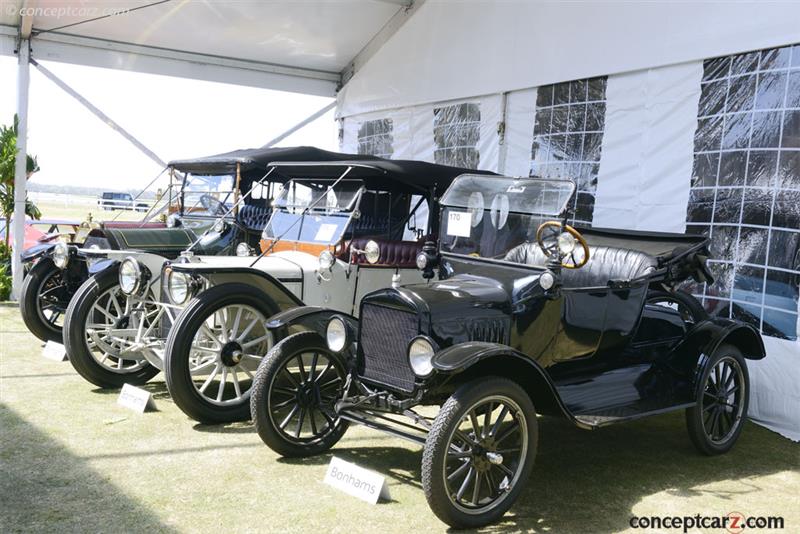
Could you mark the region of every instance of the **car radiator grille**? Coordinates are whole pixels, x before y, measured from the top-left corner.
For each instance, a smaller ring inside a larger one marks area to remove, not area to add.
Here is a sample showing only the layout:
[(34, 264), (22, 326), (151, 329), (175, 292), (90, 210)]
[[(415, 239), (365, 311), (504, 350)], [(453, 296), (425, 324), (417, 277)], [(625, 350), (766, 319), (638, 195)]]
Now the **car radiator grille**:
[(362, 377), (408, 392), (413, 391), (415, 376), (408, 362), (407, 349), (411, 339), (418, 335), (418, 320), (416, 314), (383, 306), (364, 303), (361, 312), (360, 344), (363, 356)]

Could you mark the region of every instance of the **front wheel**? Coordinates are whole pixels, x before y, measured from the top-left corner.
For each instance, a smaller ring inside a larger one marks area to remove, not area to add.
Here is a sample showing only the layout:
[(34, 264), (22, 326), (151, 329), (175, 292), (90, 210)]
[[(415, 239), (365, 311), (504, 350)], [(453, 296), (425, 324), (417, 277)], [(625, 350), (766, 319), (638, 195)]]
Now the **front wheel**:
[(70, 361), (76, 371), (88, 381), (102, 388), (120, 388), (125, 384), (140, 385), (146, 383), (160, 371), (148, 363), (142, 354), (134, 350), (137, 326), (133, 311), (134, 301), (121, 291), (118, 280), (118, 269), (111, 268), (92, 276), (81, 286), (68, 306), (64, 327), (64, 344)]
[(510, 508), (519, 495), (533, 467), (537, 449), (538, 430), (535, 409), (529, 396), (516, 382), (503, 378), (495, 377), (476, 380), (460, 386), (442, 407), (433, 424), (424, 447), (422, 465), (422, 481), (426, 498), (431, 509), (442, 521), (455, 528), (476, 528), (496, 521)]
[(740, 435), (747, 415), (749, 399), (749, 377), (745, 360), (737, 347), (730, 345), (721, 345), (711, 356), (700, 379), (697, 404), (693, 407), (686, 410), (687, 427), (691, 441), (699, 451), (707, 455), (723, 454), (732, 448)]
[(190, 417), (201, 423), (215, 424), (249, 419), (250, 413), (250, 396), (254, 372), (273, 344), (272, 334), (266, 328), (267, 319), (279, 311), (275, 303), (265, 294), (245, 284), (229, 283), (210, 288), (196, 297), (179, 316), (170, 330), (166, 345), (164, 367), (166, 382), (170, 393), (177, 406)]
[(63, 318), (69, 303), (69, 291), (64, 277), (65, 273), (55, 265), (51, 259), (43, 258), (34, 265), (26, 277), (21, 290), (19, 307), (25, 326), (37, 337), (44, 342), (51, 341), (62, 343)]
[(347, 429), (347, 422), (339, 418), (334, 411), (334, 404), (342, 395), (347, 369), (339, 356), (329, 351), (324, 340), (315, 332), (301, 332), (288, 337), (274, 347), (260, 364), (255, 379), (251, 401), (251, 415), (260, 437), (272, 449), (285, 457), (303, 457), (319, 454), (329, 449), (339, 441)]

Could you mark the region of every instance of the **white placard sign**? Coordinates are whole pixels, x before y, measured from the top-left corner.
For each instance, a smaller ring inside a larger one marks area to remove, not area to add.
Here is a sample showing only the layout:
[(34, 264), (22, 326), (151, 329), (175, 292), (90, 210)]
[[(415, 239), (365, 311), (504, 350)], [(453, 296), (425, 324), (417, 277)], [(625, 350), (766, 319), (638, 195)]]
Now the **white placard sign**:
[(349, 462), (340, 459), (333, 456), (323, 482), (341, 491), (372, 504), (376, 504), (379, 498), (386, 500), (390, 499), (389, 491), (384, 476)]
[(67, 361), (67, 357), (64, 345), (53, 341), (47, 341), (43, 349), (42, 354), (44, 358), (59, 362)]
[(471, 231), (471, 212), (465, 212), (449, 211), (448, 214), (447, 228), (446, 232), (448, 236), (470, 237)]
[(143, 414), (148, 408), (155, 410), (155, 403), (150, 392), (126, 383), (123, 387), (117, 400), (117, 404), (124, 407)]
[(330, 242), (333, 238), (339, 227), (335, 224), (321, 224), (314, 238), (314, 241)]

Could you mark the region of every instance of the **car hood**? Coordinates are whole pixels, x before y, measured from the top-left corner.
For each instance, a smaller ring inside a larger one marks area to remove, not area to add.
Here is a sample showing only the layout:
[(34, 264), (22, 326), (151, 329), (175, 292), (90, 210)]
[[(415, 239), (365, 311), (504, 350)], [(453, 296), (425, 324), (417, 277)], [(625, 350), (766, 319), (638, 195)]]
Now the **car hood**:
[(195, 256), (187, 263), (174, 263), (170, 266), (176, 271), (186, 272), (211, 273), (218, 272), (256, 269), (282, 281), (302, 279), (303, 273), (303, 266), (290, 258), (282, 257), (280, 253), (259, 258), (254, 264), (255, 257), (221, 256)]
[(467, 341), (486, 341), (506, 343), (508, 339), (511, 313), (511, 304), (508, 291), (496, 280), (470, 275), (458, 275), (450, 279), (378, 291), (365, 298), (364, 302), (419, 312), (421, 332), (430, 336), (442, 347)]

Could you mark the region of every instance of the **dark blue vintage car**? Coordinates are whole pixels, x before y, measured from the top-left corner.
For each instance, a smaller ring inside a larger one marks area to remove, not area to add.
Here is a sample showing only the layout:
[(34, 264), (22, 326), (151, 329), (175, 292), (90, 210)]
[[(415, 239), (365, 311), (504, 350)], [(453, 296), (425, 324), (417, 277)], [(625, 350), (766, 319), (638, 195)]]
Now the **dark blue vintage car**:
[[(338, 441), (352, 422), (423, 443), (422, 480), (427, 501), (438, 518), (455, 527), (477, 527), (497, 520), (510, 508), (531, 472), (537, 449), (537, 415), (560, 415), (585, 430), (676, 410), (685, 410), (690, 440), (705, 454), (723, 454), (735, 444), (747, 414), (749, 388), (746, 361), (766, 356), (760, 335), (750, 324), (710, 317), (693, 297), (676, 288), (689, 278), (710, 282), (705, 237), (580, 229), (567, 225), (576, 190), (573, 181), (464, 175), (456, 179), (441, 200), (441, 233), (438, 248), (431, 243), (416, 260), (428, 283), (379, 290), (363, 298), (359, 320), (321, 308), (296, 308), (273, 317), (267, 326), (282, 335), (299, 330), (274, 347), (258, 368), (250, 406), (259, 435), (273, 449), (284, 456), (305, 456), (324, 452)], [(439, 407), (436, 416), (416, 408), (426, 405)]]

